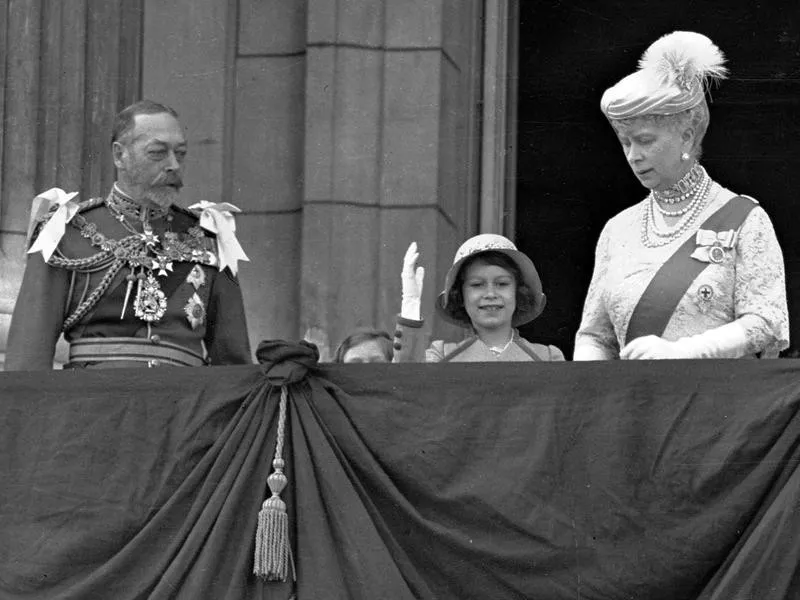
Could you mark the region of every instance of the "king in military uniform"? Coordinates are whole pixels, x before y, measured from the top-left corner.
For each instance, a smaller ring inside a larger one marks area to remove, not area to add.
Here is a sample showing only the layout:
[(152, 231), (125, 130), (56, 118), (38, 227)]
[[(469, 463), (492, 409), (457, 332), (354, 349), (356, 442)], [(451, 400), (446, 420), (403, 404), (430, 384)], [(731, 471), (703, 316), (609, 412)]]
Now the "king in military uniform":
[(236, 275), (238, 260), (248, 260), (235, 236), (234, 206), (203, 201), (184, 210), (174, 203), (182, 186), (182, 170), (188, 146), (174, 109), (145, 99), (126, 108), (117, 116), (112, 136), (112, 151), (118, 179), (107, 197), (81, 200), (56, 188), (36, 197), (31, 215), (29, 257), (12, 318), (7, 347), (6, 370), (52, 369), (56, 343), (62, 333), (70, 345), (69, 368), (246, 364), (252, 362), (241, 292)]

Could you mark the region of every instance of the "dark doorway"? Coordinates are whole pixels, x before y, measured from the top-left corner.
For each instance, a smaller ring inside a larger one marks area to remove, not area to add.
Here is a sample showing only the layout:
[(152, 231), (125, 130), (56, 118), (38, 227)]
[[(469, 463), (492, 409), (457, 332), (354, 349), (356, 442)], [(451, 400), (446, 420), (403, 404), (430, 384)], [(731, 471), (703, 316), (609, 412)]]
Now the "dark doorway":
[(611, 129), (598, 107), (602, 91), (635, 69), (643, 50), (658, 37), (675, 30), (694, 30), (709, 36), (726, 55), (731, 76), (712, 92), (710, 127), (705, 140), (703, 163), (713, 178), (733, 191), (756, 197), (771, 217), (785, 255), (793, 347), (800, 347), (800, 236), (795, 232), (800, 221), (800, 2), (673, 2), (602, 0), (581, 3), (555, 1), (520, 1), (520, 36), (516, 239), (520, 248), (532, 257), (540, 272), (549, 303), (542, 317), (521, 332), (532, 340), (555, 343), (570, 355), (592, 269), (595, 242), (606, 220), (624, 208), (644, 198), (645, 192), (630, 172)]

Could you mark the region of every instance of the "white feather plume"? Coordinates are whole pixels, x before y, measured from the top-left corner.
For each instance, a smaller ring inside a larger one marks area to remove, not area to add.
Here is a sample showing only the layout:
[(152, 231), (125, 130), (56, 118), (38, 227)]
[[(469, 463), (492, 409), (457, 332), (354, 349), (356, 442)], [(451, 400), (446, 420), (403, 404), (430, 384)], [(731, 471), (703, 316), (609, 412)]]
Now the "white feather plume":
[(676, 84), (687, 89), (695, 80), (702, 84), (707, 84), (709, 78), (715, 80), (725, 78), (728, 71), (724, 65), (725, 59), (721, 50), (707, 37), (698, 33), (686, 31), (675, 31), (656, 40), (644, 53), (639, 62), (639, 69), (653, 71), (663, 82)]

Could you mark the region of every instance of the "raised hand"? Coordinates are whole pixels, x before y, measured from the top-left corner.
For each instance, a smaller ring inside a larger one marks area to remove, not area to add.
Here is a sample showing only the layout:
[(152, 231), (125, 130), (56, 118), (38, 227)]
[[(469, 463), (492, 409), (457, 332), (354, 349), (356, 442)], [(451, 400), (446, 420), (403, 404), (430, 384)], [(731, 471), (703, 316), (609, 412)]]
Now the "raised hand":
[(416, 242), (412, 242), (409, 246), (404, 256), (403, 267), (401, 275), (402, 289), (401, 317), (414, 320), (421, 320), (421, 316), (420, 306), (423, 287), (425, 268), (417, 265), (419, 254)]

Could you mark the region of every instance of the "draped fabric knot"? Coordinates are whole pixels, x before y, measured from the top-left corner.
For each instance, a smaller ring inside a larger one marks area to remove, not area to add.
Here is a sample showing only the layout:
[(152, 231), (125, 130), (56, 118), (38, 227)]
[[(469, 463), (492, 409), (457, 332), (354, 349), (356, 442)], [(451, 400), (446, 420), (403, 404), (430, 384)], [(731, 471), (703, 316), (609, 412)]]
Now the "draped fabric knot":
[(314, 368), (319, 363), (319, 351), (315, 345), (305, 341), (293, 343), (282, 340), (265, 340), (260, 343), (256, 351), (256, 356), (269, 383), (274, 386), (285, 386), (304, 380), (309, 370)]
[(288, 513), (286, 505), (280, 495), (288, 483), (288, 479), (284, 471), (286, 467), (282, 454), (285, 441), (285, 429), (290, 386), (303, 380), (309, 371), (318, 363), (319, 352), (316, 346), (307, 342), (291, 343), (281, 340), (266, 340), (259, 344), (256, 355), (271, 389), (280, 386), (280, 399), (275, 452), (272, 463), (273, 471), (267, 481), (271, 496), (264, 501), (259, 513), (255, 544), (253, 574), (267, 581), (286, 581), (290, 566), (295, 577), (294, 568), (289, 539)]

